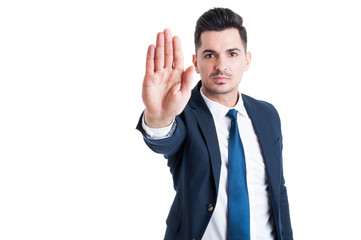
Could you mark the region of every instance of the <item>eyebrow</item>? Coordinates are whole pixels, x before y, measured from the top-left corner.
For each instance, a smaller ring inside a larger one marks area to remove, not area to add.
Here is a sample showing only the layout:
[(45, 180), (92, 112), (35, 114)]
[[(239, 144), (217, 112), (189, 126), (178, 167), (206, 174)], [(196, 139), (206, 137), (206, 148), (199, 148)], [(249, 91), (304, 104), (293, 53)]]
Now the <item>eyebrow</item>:
[(232, 48), (225, 51), (230, 52), (237, 51), (241, 52), (241, 50), (237, 48)]
[(216, 51), (209, 49), (205, 49), (202, 53), (202, 54), (209, 53), (216, 53)]
[[(216, 53), (216, 51), (211, 49), (205, 49), (202, 53), (202, 54), (209, 53), (214, 53), (212, 54)], [(227, 49), (226, 52), (230, 52), (237, 51), (241, 52), (242, 51), (238, 48), (230, 48), (232, 49)]]

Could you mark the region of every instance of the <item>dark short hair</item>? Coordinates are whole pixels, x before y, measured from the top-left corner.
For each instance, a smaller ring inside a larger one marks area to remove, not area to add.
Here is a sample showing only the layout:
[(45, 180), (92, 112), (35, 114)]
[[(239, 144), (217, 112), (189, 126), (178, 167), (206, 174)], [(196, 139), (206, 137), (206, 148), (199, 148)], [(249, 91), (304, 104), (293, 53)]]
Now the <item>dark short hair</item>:
[(201, 45), (201, 36), (202, 32), (207, 31), (220, 31), (231, 28), (236, 28), (239, 32), (242, 42), (245, 51), (247, 51), (247, 33), (245, 27), (241, 24), (243, 24), (243, 20), (241, 16), (231, 10), (227, 8), (213, 8), (202, 14), (197, 21), (194, 35), (195, 47), (195, 52)]

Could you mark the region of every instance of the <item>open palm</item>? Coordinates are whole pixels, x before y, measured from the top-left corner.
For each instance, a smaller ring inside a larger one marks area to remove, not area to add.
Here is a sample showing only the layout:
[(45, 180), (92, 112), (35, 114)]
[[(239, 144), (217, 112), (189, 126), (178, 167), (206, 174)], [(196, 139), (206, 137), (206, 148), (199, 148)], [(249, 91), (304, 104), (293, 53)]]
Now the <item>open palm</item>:
[(143, 91), (142, 93), (143, 101), (146, 107), (145, 114), (145, 121), (148, 126), (153, 127), (164, 127), (170, 124), (175, 116), (181, 113), (189, 100), (191, 93), (191, 87), (193, 72), (193, 66), (190, 67), (184, 72), (183, 59), (183, 54), (180, 39), (177, 37), (173, 37), (169, 29), (167, 29), (162, 32), (158, 33), (157, 37), (156, 46), (150, 45), (147, 52), (146, 71), (143, 83)]

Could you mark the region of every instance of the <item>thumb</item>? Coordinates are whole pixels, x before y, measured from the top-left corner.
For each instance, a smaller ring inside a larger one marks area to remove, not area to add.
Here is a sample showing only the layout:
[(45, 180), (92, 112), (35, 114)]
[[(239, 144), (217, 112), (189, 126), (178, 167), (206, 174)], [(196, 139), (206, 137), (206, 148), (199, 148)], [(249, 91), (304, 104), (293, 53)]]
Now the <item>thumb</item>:
[(183, 75), (181, 88), (182, 92), (185, 91), (191, 91), (192, 83), (193, 78), (194, 66), (190, 66), (184, 71)]

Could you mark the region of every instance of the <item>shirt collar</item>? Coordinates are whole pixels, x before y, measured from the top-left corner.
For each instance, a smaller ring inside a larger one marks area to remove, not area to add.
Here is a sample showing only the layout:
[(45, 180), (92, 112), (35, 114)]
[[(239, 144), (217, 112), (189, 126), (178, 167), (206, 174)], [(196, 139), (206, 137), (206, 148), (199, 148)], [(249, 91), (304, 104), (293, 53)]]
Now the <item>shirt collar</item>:
[(232, 109), (236, 109), (240, 115), (241, 114), (243, 116), (248, 118), (248, 115), (243, 102), (242, 96), (240, 93), (240, 96), (236, 105), (232, 108), (227, 107), (217, 102), (211, 100), (206, 97), (203, 93), (201, 87), (200, 92), (202, 97), (206, 103), (209, 109), (214, 117), (221, 117), (219, 118), (225, 117), (229, 110)]

